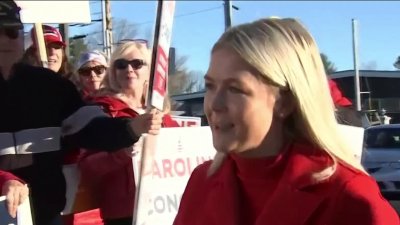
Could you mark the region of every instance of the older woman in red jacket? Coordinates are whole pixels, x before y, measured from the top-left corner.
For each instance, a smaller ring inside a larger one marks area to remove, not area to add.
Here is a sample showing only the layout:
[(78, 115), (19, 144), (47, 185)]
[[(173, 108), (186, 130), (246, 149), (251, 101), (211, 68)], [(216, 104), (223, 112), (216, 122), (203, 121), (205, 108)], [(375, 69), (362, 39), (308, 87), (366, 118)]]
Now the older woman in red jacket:
[(204, 109), (212, 131), (213, 141), (217, 153), (213, 161), (202, 164), (193, 172), (183, 195), (174, 225), (352, 225), (356, 224), (371, 225), (399, 225), (399, 218), (395, 211), (381, 195), (376, 182), (367, 174), (358, 161), (354, 158), (351, 146), (342, 135), (335, 118), (334, 107), (329, 91), (329, 87), (317, 46), (308, 31), (295, 19), (263, 19), (234, 27), (225, 32), (212, 49), (210, 66), (205, 77), (206, 88)]
[[(93, 98), (94, 102), (102, 107), (105, 112), (113, 117), (128, 117), (133, 118), (145, 112), (145, 95), (147, 88), (147, 83), (150, 73), (150, 50), (141, 42), (130, 41), (117, 47), (111, 57), (110, 66), (104, 79), (104, 87), (99, 96)], [(98, 201), (101, 215), (105, 225), (131, 225), (135, 195), (135, 185), (132, 161), (132, 148), (127, 148), (126, 151), (121, 151), (114, 153), (90, 153), (81, 159), (80, 164), (83, 179), (90, 181), (94, 188), (95, 194)], [(163, 127), (175, 127), (180, 126), (166, 114), (163, 120)]]

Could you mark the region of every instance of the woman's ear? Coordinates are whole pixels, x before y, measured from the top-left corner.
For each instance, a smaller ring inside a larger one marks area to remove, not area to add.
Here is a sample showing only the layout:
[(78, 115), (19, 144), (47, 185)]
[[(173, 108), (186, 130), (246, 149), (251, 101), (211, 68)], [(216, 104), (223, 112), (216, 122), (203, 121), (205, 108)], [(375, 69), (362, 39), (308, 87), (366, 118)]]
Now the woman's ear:
[(276, 116), (281, 119), (285, 119), (294, 111), (296, 106), (296, 102), (295, 98), (290, 91), (284, 90), (280, 90), (279, 93), (279, 95), (274, 107), (275, 113)]

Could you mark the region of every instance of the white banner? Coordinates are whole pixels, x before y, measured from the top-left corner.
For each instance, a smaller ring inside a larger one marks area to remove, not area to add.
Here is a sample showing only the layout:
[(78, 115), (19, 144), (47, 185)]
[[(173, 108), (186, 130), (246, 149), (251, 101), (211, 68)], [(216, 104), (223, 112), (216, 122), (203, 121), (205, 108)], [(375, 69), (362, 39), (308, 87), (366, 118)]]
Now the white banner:
[[(183, 128), (162, 128), (160, 133), (157, 137), (157, 140), (154, 152), (154, 161), (151, 173), (147, 173), (142, 179), (142, 192), (139, 198), (139, 204), (136, 225), (171, 225), (177, 213), (181, 197), (183, 193), (190, 175), (198, 165), (213, 158), (216, 152), (213, 146), (210, 127), (185, 127)], [(140, 153), (133, 158), (134, 173), (139, 175)]]
[(19, 206), (18, 207), (17, 212), (17, 216), (16, 218), (12, 218), (9, 214), (7, 210), (6, 203), (6, 196), (0, 196), (0, 224), (3, 225), (33, 225), (29, 198), (25, 198), (27, 199)]
[(340, 130), (344, 139), (349, 143), (350, 147), (352, 147), (353, 153), (357, 160), (361, 163), (363, 149), (364, 137), (364, 128), (360, 127), (351, 126), (347, 125), (339, 124)]
[(153, 70), (153, 81), (151, 89), (151, 100), (150, 104), (154, 107), (163, 110), (164, 98), (167, 92), (168, 67), (169, 55), (169, 50), (171, 42), (173, 22), (175, 9), (175, 1), (170, 1), (160, 0), (158, 7), (162, 7), (161, 11), (158, 37), (155, 37), (155, 42), (156, 46), (153, 46), (153, 51), (156, 51), (155, 59), (155, 67)]
[(21, 9), (20, 14), (22, 23), (91, 23), (91, 17), (90, 12), (89, 1), (85, 0), (75, 1), (32, 1), (20, 0), (15, 2)]

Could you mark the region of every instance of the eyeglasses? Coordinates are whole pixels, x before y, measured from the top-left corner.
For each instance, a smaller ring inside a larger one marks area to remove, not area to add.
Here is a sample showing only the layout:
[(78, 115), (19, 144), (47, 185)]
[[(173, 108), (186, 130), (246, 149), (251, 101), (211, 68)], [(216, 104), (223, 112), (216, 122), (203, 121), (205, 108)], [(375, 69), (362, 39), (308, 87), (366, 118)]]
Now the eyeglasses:
[(135, 59), (128, 61), (130, 60), (122, 59), (118, 59), (114, 61), (114, 67), (117, 69), (126, 69), (128, 66), (129, 64), (135, 70), (137, 70), (141, 68), (145, 65), (147, 65), (147, 64), (144, 60), (140, 59)]
[(106, 69), (106, 67), (99, 65), (98, 66), (90, 67), (85, 67), (78, 70), (79, 75), (83, 76), (84, 77), (89, 77), (93, 74), (91, 73), (93, 70), (97, 77), (100, 77), (100, 75), (104, 74)]
[(13, 28), (0, 28), (0, 35), (4, 35), (3, 34), (9, 38), (10, 39), (17, 39), (19, 36), (20, 29), (12, 27)]
[(118, 46), (119, 45), (129, 42), (133, 42), (145, 45), (147, 48), (148, 46), (148, 41), (144, 39), (122, 39), (118, 42)]

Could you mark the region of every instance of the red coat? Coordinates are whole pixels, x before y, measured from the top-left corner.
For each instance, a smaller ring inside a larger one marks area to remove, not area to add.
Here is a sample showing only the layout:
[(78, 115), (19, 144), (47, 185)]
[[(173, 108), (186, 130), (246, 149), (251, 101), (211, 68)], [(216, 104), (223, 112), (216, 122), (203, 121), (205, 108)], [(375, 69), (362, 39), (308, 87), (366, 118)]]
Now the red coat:
[[(106, 152), (89, 153), (81, 159), (79, 163), (83, 179), (88, 179), (94, 185), (99, 206), (103, 218), (108, 219), (131, 217), (133, 212), (134, 199), (135, 195), (135, 186), (132, 162), (132, 158), (128, 155), (126, 151), (118, 151), (110, 153)], [(133, 118), (139, 115), (137, 112), (132, 109), (124, 102), (112, 96), (105, 96), (94, 98), (94, 102), (102, 106), (103, 110), (111, 116), (114, 117), (128, 117)], [(179, 125), (168, 115), (164, 115), (164, 127), (176, 127)]]
[(376, 183), (371, 177), (364, 174), (339, 162), (336, 173), (325, 182), (317, 183), (313, 182), (310, 175), (314, 171), (320, 171), (328, 161), (328, 157), (322, 154), (310, 156), (311, 152), (322, 152), (304, 144), (292, 144), (284, 157), (284, 165), (281, 170), (281, 176), (276, 180), (273, 194), (269, 195), (267, 200), (257, 216), (254, 223), (245, 220), (243, 214), (249, 207), (243, 197), (235, 163), (232, 157), (228, 157), (219, 170), (207, 179), (206, 175), (210, 162), (200, 165), (192, 174), (181, 201), (179, 211), (174, 221), (174, 225), (294, 225), (400, 225), (399, 218), (396, 212), (382, 196)]
[(10, 180), (15, 180), (19, 181), (23, 183), (23, 181), (22, 180), (15, 176), (11, 173), (4, 171), (0, 170), (0, 191), (5, 183), (6, 182)]
[(341, 91), (337, 85), (336, 82), (330, 79), (329, 80), (329, 85), (331, 96), (333, 100), (335, 105), (344, 107), (349, 106), (353, 105), (352, 104), (350, 100), (344, 96), (343, 95)]

